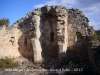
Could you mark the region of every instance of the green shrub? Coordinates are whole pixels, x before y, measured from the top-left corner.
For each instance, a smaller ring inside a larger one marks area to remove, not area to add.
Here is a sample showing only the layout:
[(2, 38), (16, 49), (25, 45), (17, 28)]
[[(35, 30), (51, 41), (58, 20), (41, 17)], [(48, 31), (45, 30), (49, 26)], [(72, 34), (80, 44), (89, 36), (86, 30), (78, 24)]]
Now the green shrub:
[(15, 60), (12, 58), (5, 57), (4, 59), (0, 59), (0, 68), (13, 68), (18, 66), (18, 63), (13, 61)]
[(91, 40), (99, 40), (100, 42), (100, 36), (96, 33), (94, 33), (91, 38)]
[(96, 30), (95, 32), (96, 32), (99, 37), (100, 35), (100, 30)]

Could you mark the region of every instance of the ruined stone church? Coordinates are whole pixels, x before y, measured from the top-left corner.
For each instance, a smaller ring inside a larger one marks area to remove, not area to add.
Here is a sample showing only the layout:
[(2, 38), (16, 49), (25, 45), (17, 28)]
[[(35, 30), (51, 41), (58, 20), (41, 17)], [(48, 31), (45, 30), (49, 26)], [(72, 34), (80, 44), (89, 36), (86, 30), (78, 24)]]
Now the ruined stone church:
[(33, 11), (26, 14), (25, 18), (22, 18), (14, 23), (12, 26), (8, 27), (2, 26), (4, 27), (0, 27), (0, 58), (8, 57), (12, 57), (17, 58), (21, 56), (25, 57), (26, 58), (30, 58), (34, 60), (34, 62), (38, 62), (42, 60), (43, 58), (47, 58), (52, 57), (60, 61), (65, 57), (72, 56), (79, 57), (83, 59), (87, 58), (89, 54), (89, 46), (88, 42), (89, 38), (94, 32), (93, 27), (89, 26), (89, 22), (88, 18), (84, 16), (84, 15), (81, 10), (75, 9), (67, 9), (66, 7), (62, 6), (49, 6), (47, 5), (40, 8), (34, 9)]

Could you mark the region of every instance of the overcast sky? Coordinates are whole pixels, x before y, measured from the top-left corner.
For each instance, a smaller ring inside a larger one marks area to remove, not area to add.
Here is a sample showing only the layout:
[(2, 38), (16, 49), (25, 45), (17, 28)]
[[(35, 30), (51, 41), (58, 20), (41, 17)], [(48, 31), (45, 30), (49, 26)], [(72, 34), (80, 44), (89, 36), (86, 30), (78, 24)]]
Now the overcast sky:
[(62, 5), (67, 6), (65, 7), (69, 9), (72, 8), (77, 8), (81, 10), (82, 10), (86, 17), (88, 17), (90, 21), (90, 25), (94, 27), (95, 30), (100, 29), (100, 0), (0, 0), (0, 18), (1, 20), (4, 16), (5, 17), (10, 19), (10, 25), (12, 25), (15, 21), (20, 19), (21, 18), (25, 17), (26, 13), (31, 12), (33, 9), (41, 7), (45, 5)]

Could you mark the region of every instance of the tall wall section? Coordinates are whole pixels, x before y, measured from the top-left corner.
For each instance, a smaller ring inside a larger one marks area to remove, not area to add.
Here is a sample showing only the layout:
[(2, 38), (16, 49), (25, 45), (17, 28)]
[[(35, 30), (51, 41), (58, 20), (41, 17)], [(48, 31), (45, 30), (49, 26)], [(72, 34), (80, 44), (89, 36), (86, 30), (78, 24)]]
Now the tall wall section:
[[(37, 58), (36, 60), (40, 60), (38, 58), (39, 58), (41, 54), (44, 58), (47, 57), (47, 58), (52, 57), (60, 60), (61, 59), (66, 56), (67, 44), (67, 24), (68, 10), (63, 6), (44, 6), (44, 7), (36, 9), (33, 12), (32, 19), (31, 28), (31, 32), (33, 48), (35, 53), (34, 54), (34, 60), (36, 56)], [(36, 41), (37, 39), (37, 43)]]
[(76, 57), (74, 56), (79, 57), (81, 57), (83, 60), (87, 58), (88, 56), (88, 48), (89, 44), (88, 44), (90, 36), (93, 34), (94, 34), (94, 32), (93, 27), (89, 26), (89, 21), (87, 17), (85, 17), (83, 13), (81, 13), (83, 12), (77, 9), (69, 9), (68, 24), (68, 51), (67, 49), (68, 53), (67, 51), (68, 54), (66, 55), (71, 56)]

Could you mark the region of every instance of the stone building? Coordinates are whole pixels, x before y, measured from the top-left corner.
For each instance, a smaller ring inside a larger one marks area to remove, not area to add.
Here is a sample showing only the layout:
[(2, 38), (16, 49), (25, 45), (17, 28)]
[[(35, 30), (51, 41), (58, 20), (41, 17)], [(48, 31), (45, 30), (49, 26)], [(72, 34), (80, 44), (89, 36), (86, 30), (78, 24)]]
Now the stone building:
[(32, 58), (34, 61), (35, 62), (41, 61), (43, 58), (47, 58), (52, 57), (60, 61), (62, 61), (63, 58), (69, 56), (74, 56), (82, 58), (84, 58), (84, 59), (88, 57), (88, 52), (89, 46), (88, 41), (89, 37), (94, 33), (93, 27), (89, 26), (89, 22), (88, 18), (84, 16), (84, 15), (81, 10), (75, 9), (67, 9), (66, 7), (62, 6), (50, 6), (46, 5), (46, 6), (39, 8), (36, 9), (31, 12), (27, 13), (26, 17), (19, 20), (15, 22), (12, 26), (8, 27), (1, 27), (0, 30), (0, 58), (4, 58), (5, 56), (10, 57), (18, 58), (18, 57), (22, 56), (26, 58)]

